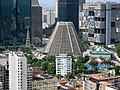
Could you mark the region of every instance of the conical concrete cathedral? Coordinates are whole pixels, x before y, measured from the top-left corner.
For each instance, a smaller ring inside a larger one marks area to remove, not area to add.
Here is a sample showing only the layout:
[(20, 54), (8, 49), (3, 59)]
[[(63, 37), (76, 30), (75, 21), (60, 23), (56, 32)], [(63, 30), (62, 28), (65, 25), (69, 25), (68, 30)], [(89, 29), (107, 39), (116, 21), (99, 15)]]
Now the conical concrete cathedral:
[(48, 43), (45, 48), (45, 53), (48, 53), (48, 55), (56, 55), (54, 56), (61, 54), (66, 54), (68, 52), (73, 52), (75, 56), (79, 56), (84, 50), (84, 48), (80, 39), (78, 35), (72, 22), (64, 22), (60, 21), (62, 22), (57, 22), (56, 26), (52, 34)]

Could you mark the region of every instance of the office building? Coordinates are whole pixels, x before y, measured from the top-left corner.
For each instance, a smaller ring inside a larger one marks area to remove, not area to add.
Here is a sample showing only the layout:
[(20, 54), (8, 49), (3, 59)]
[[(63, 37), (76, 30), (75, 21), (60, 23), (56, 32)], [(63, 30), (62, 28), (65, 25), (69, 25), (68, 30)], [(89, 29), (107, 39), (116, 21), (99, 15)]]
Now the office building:
[(89, 75), (85, 74), (83, 76), (83, 90), (119, 90), (120, 86), (119, 82), (120, 84), (120, 76), (114, 76), (106, 72), (102, 72), (104, 73), (92, 74), (87, 74)]
[(42, 27), (42, 8), (39, 4), (38, 0), (32, 0), (32, 4), (31, 13), (31, 19), (32, 17), (31, 22), (32, 26), (31, 24), (32, 36), (32, 42), (34, 45), (38, 44), (39, 46), (42, 42), (42, 32), (43, 34)]
[(58, 4), (58, 7), (59, 8), (55, 8), (59, 10), (57, 11), (56, 9), (57, 12), (55, 13), (58, 13), (58, 21), (72, 22), (73, 22), (74, 25), (76, 30), (77, 30), (78, 33), (79, 29), (79, 0), (58, 0), (58, 3), (57, 2), (56, 0), (56, 4)]
[(59, 21), (58, 20), (58, 0), (55, 0), (56, 7), (55, 12), (55, 22)]
[(82, 12), (83, 8), (83, 4), (84, 4), (86, 0), (79, 0), (79, 11)]
[(67, 54), (61, 54), (58, 56), (56, 56), (56, 74), (61, 74), (63, 76), (67, 75), (68, 73), (72, 73), (72, 57), (70, 56), (65, 55)]
[(76, 56), (78, 56), (85, 50), (82, 44), (82, 42), (79, 37), (74, 26), (72, 22), (57, 22), (56, 26), (51, 36), (49, 41), (46, 46), (44, 52), (47, 53), (49, 54), (47, 55), (54, 55), (56, 56), (60, 54), (66, 54), (68, 52), (73, 52), (74, 56), (78, 57)]
[(27, 90), (27, 59), (22, 52), (10, 52), (9, 55), (9, 90)]
[(55, 22), (55, 10), (45, 9), (43, 9), (42, 12), (43, 15), (41, 16), (43, 17), (42, 20), (43, 25), (43, 29), (49, 26), (54, 24)]
[(83, 21), (83, 25), (81, 25), (85, 27), (85, 29), (89, 29), (83, 33), (83, 37), (85, 37), (82, 39), (85, 39), (91, 43), (91, 44), (98, 45), (107, 45), (105, 46), (113, 44), (118, 43), (120, 42), (120, 24), (119, 26), (120, 22), (120, 4), (118, 3), (107, 2), (107, 3), (98, 2), (96, 3), (87, 3), (83, 5), (83, 16), (84, 20)]
[(26, 32), (27, 32), (26, 29), (28, 27), (30, 31), (31, 17), (31, 0), (0, 0), (0, 29), (1, 27), (0, 34), (0, 45), (11, 45), (15, 44), (17, 45), (21, 45), (25, 44)]

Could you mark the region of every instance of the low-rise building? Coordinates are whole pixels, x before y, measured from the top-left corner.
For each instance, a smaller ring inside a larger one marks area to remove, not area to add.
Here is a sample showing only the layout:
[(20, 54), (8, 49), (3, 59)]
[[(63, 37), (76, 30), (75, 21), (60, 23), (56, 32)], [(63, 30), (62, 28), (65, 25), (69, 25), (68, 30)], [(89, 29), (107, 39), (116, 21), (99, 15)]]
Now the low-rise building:
[(90, 51), (90, 59), (92, 60), (96, 59), (100, 59), (104, 61), (105, 60), (111, 60), (111, 55), (112, 55), (109, 51), (108, 53), (108, 49), (107, 51), (104, 47), (99, 46), (101, 47), (96, 47), (94, 50)]
[[(120, 88), (120, 76), (114, 76), (106, 72), (102, 72), (104, 73), (92, 74), (87, 74), (89, 75), (84, 74), (83, 77), (83, 90), (100, 90), (98, 89), (103, 90), (114, 90), (114, 89), (112, 86), (115, 86), (116, 88)], [(113, 88), (111, 89), (102, 89), (104, 88)], [(115, 90), (119, 90), (117, 89), (115, 89)], [(103, 83), (104, 82), (105, 82), (107, 83)], [(106, 84), (107, 86), (104, 85)]]
[(100, 82), (100, 85), (99, 90), (119, 90), (119, 88), (112, 84), (113, 83), (105, 82)]
[(32, 89), (35, 90), (58, 90), (57, 84), (58, 80), (57, 78), (50, 77), (46, 77), (39, 75), (38, 74), (35, 78), (34, 76)]

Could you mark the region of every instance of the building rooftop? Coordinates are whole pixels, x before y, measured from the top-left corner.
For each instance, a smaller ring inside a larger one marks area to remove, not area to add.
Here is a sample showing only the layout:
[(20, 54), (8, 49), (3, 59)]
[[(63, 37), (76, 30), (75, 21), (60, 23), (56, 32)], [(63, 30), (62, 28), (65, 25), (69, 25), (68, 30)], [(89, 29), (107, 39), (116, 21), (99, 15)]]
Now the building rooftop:
[(105, 86), (109, 86), (114, 85), (112, 83), (108, 82), (101, 82), (99, 83)]
[(104, 73), (93, 74), (89, 74), (88, 76), (97, 80), (104, 81), (104, 80), (115, 79), (120, 78), (120, 76), (113, 76), (106, 72)]
[(74, 55), (77, 56), (81, 55), (81, 54), (85, 49), (82, 44), (82, 42), (77, 33), (77, 31), (76, 31), (74, 26), (72, 22), (66, 22), (60, 21), (62, 22), (57, 22), (56, 26), (52, 34), (48, 43), (45, 48), (44, 52), (49, 54), (50, 55), (54, 55), (56, 56), (60, 54), (66, 54), (68, 52), (74, 52)]
[(101, 47), (96, 47), (92, 52), (91, 50), (91, 54), (110, 54), (108, 55), (112, 54), (105, 49), (106, 48), (99, 46)]
[(38, 0), (32, 0), (32, 6), (40, 6)]

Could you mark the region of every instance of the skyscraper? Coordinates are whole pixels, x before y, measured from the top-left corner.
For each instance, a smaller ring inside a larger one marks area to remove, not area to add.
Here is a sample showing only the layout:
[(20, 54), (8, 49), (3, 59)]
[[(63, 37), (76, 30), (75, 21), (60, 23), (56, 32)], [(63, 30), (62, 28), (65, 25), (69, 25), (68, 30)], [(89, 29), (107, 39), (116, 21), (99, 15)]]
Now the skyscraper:
[(79, 10), (81, 13), (83, 9), (83, 5), (85, 2), (85, 0), (79, 0)]
[(26, 27), (30, 27), (29, 28), (30, 31), (31, 17), (31, 0), (0, 0), (0, 45), (12, 45), (14, 44), (19, 45), (17, 44), (21, 45), (25, 44), (26, 32), (26, 30), (27, 32)]
[(27, 90), (27, 59), (22, 52), (13, 52), (9, 53), (9, 90)]
[(58, 0), (58, 3), (55, 4), (58, 4), (58, 8), (55, 9), (58, 9), (58, 21), (64, 21), (69, 22), (69, 21), (73, 22), (74, 25), (76, 30), (77, 30), (78, 33), (79, 27), (79, 0)]
[(31, 22), (32, 20), (31, 24), (32, 23), (31, 27), (32, 33), (32, 42), (35, 46), (35, 44), (40, 44), (42, 41), (42, 7), (39, 5), (38, 0), (32, 0), (32, 4), (31, 13), (31, 19), (32, 17)]

